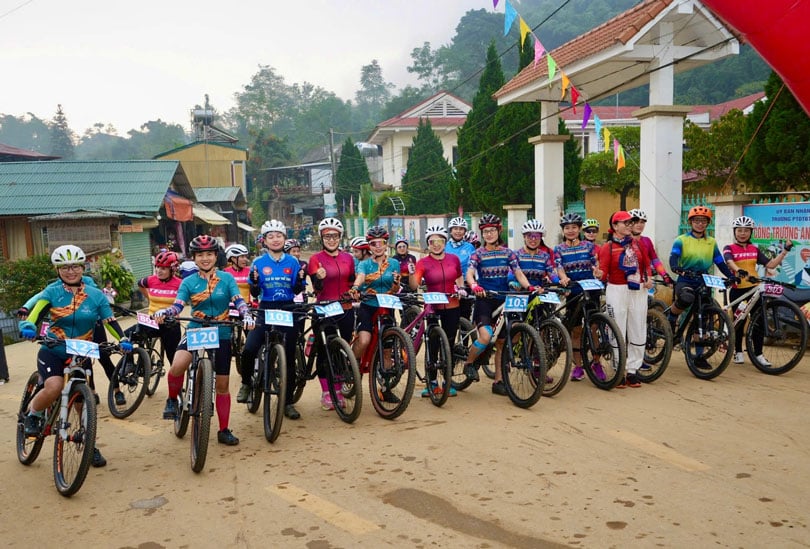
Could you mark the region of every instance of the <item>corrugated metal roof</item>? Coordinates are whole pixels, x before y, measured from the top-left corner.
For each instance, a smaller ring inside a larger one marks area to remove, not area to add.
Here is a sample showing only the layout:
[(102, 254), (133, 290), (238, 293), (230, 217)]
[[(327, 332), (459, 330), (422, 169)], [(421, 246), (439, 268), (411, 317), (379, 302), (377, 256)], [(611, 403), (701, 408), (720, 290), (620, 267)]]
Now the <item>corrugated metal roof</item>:
[(157, 159), (174, 153), (201, 145), (208, 145), (248, 152), (247, 148), (228, 143), (209, 141), (196, 141), (158, 154), (153, 157), (153, 158)]
[(177, 160), (163, 161), (148, 160), (144, 161), (102, 161), (92, 162), (72, 161), (24, 162), (0, 163), (0, 215), (34, 215), (67, 212), (91, 209), (138, 213), (152, 213), (160, 210), (165, 193), (170, 187), (192, 200), (195, 195)]
[(151, 219), (153, 216), (139, 214), (128, 212), (127, 213), (104, 210), (80, 210), (76, 211), (48, 214), (30, 217), (29, 219), (33, 221), (62, 220), (97, 219), (106, 218), (113, 218), (117, 219), (121, 217), (127, 217), (135, 219)]
[(240, 187), (198, 187), (194, 189), (198, 202), (206, 203), (215, 202), (235, 202), (240, 193), (241, 189)]

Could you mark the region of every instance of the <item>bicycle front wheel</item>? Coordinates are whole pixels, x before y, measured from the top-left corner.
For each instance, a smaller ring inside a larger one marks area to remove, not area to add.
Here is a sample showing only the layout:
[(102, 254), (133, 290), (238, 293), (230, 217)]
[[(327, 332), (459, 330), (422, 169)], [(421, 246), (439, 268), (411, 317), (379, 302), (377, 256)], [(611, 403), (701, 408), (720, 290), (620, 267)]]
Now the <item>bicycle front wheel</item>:
[(89, 387), (83, 382), (74, 384), (68, 397), (67, 412), (64, 421), (58, 420), (60, 427), (55, 434), (54, 456), (53, 467), (55, 485), (59, 493), (66, 497), (70, 497), (80, 489), (85, 479), (91, 463), (95, 447), (97, 421), (95, 397)]
[(266, 345), (261, 345), (253, 366), (254, 370), (248, 395), (248, 399), (245, 404), (249, 413), (254, 414), (258, 411), (261, 405), (264, 382), (264, 365), (266, 353)]
[(688, 368), (695, 377), (707, 380), (715, 378), (723, 372), (730, 363), (734, 346), (734, 334), (733, 325), (728, 315), (720, 308), (710, 304), (700, 312), (700, 318), (695, 314), (685, 332), (682, 346)]
[(626, 344), (621, 332), (613, 319), (604, 313), (594, 313), (587, 315), (581, 337), (581, 344), (582, 364), (591, 382), (597, 387), (604, 390), (609, 390), (613, 388), (624, 378), (626, 363)]
[[(108, 407), (112, 416), (122, 420), (135, 412), (145, 397), (150, 377), (151, 365), (149, 354), (145, 349), (137, 347), (133, 349), (131, 353), (122, 354), (114, 370), (113, 375), (108, 387), (107, 396)], [(117, 396), (119, 390), (122, 397), (121, 404), (118, 403)]]
[(463, 390), (470, 386), (473, 382), (465, 373), (464, 368), (471, 346), (477, 339), (477, 331), (470, 320), (462, 317), (460, 320), (457, 340), (452, 349), (453, 355), (452, 387), (458, 390)]
[(424, 356), (425, 381), (427, 385), (428, 395), (433, 406), (441, 407), (446, 401), (449, 396), (450, 384), (452, 377), (453, 358), (447, 336), (443, 329), (438, 325), (433, 325), (428, 327)]
[(279, 436), (284, 415), (287, 381), (287, 371), (284, 347), (279, 344), (273, 344), (263, 360), (264, 366), (264, 389), (263, 417), (264, 433), (267, 441), (273, 443)]
[(560, 320), (556, 318), (548, 318), (539, 323), (537, 330), (544, 348), (544, 354), (546, 359), (547, 369), (543, 392), (543, 396), (553, 396), (559, 393), (566, 385), (571, 373), (573, 353), (570, 335)]
[(35, 370), (29, 377), (24, 387), (18, 413), (16, 440), (17, 456), (19, 461), (25, 465), (30, 465), (36, 460), (41, 450), (44, 440), (44, 434), (34, 437), (25, 437), (24, 420), (28, 413), (30, 403), (37, 391), (37, 387), (39, 382), (39, 374)]
[(149, 345), (146, 349), (149, 354), (150, 364), (150, 369), (148, 382), (146, 383), (147, 387), (146, 394), (150, 397), (155, 394), (161, 378), (165, 374), (164, 367), (165, 366), (164, 359), (165, 354), (163, 349), (161, 340), (157, 337), (151, 339)]
[(670, 324), (665, 314), (656, 309), (649, 308), (647, 312), (647, 334), (645, 346), (645, 352), (642, 366), (636, 373), (640, 381), (647, 383), (653, 382), (662, 376), (670, 361), (673, 347), (673, 336)]
[(206, 461), (210, 430), (211, 418), (213, 410), (213, 366), (211, 360), (207, 358), (201, 358), (198, 362), (196, 375), (194, 377), (193, 399), (190, 404), (191, 434), (190, 454), (191, 468), (196, 473), (202, 472)]
[(309, 377), (310, 373), (307, 367), (307, 360), (303, 350), (300, 344), (296, 344), (295, 361), (295, 386), (290, 404), (294, 404), (298, 402), (302, 395)]
[(242, 353), (246, 339), (246, 336), (242, 326), (238, 325), (233, 328), (231, 343), (232, 341), (232, 356), (234, 360), (237, 373), (241, 376), (242, 372)]
[(380, 338), (379, 344), (382, 348), (383, 361), (381, 362), (379, 349), (375, 352), (369, 376), (370, 389), (372, 404), (379, 415), (386, 419), (394, 419), (404, 413), (410, 402), (412, 395), (415, 381), (414, 377), (415, 355), (411, 338), (399, 327), (390, 327), (385, 329)]
[(327, 375), (330, 396), (336, 412), (339, 418), (346, 423), (353, 423), (359, 416), (362, 409), (362, 402), (363, 398), (361, 386), (361, 378), (356, 358), (351, 348), (347, 342), (339, 337), (335, 337), (330, 340), (328, 344), (329, 353)]
[(537, 403), (543, 392), (547, 372), (544, 346), (536, 329), (525, 323), (514, 323), (511, 328), (507, 341), (501, 354), (501, 365), (503, 380), (508, 396), (517, 407), (528, 408)]
[[(764, 302), (765, 314), (763, 319), (762, 309), (758, 306), (751, 314), (745, 334), (747, 352), (753, 365), (765, 374), (778, 375), (788, 372), (796, 366), (803, 357), (806, 349), (808, 336), (808, 323), (799, 307), (793, 303), (779, 299), (769, 299)], [(757, 353), (757, 338), (761, 338), (762, 346), (761, 353)]]

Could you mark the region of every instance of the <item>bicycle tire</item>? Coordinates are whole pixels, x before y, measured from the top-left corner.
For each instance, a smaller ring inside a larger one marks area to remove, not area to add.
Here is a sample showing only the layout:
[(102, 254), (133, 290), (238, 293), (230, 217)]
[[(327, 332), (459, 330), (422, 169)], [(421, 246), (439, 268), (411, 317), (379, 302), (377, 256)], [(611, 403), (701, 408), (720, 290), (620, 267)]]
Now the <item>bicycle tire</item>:
[[(501, 370), (507, 395), (514, 404), (521, 408), (529, 408), (536, 404), (542, 395), (545, 383), (547, 369), (544, 351), (544, 346), (536, 329), (526, 323), (518, 322), (511, 325), (510, 333), (501, 353)], [(509, 358), (508, 345), (512, 345), (513, 361)]]
[(702, 320), (699, 322), (697, 315), (693, 316), (685, 331), (682, 346), (685, 356), (687, 365), (691, 373), (699, 379), (710, 380), (720, 375), (728, 366), (732, 357), (735, 336), (732, 322), (727, 313), (719, 307), (714, 305), (707, 305), (702, 312)]
[(232, 356), (235, 362), (235, 367), (237, 372), (241, 377), (242, 371), (242, 352), (244, 348), (246, 337), (242, 326), (238, 325), (233, 327), (232, 338)]
[[(114, 369), (112, 378), (108, 386), (107, 397), (107, 403), (112, 416), (119, 419), (126, 418), (136, 411), (142, 402), (145, 396), (150, 377), (151, 365), (148, 352), (144, 348), (136, 347), (129, 353), (122, 354)], [(115, 402), (116, 386), (120, 389), (125, 398), (125, 404), (119, 405)]]
[(18, 413), (16, 440), (17, 458), (24, 465), (32, 465), (39, 455), (44, 442), (45, 435), (41, 434), (36, 437), (25, 437), (24, 420), (28, 412), (30, 403), (37, 391), (37, 387), (39, 382), (39, 375), (35, 370), (29, 377), (24, 387)]
[(571, 374), (573, 359), (573, 351), (571, 337), (560, 320), (552, 317), (542, 320), (536, 328), (543, 344), (547, 367), (545, 384), (543, 390), (543, 396), (548, 397), (556, 395), (566, 386)]
[(67, 431), (67, 438), (63, 438), (57, 428), (55, 433), (54, 456), (53, 466), (54, 480), (57, 490), (62, 496), (69, 497), (76, 493), (84, 483), (92, 460), (95, 448), (97, 421), (97, 411), (94, 394), (85, 382), (73, 384), (68, 397), (67, 416), (62, 427)]
[(178, 414), (173, 423), (174, 432), (176, 437), (183, 438), (186, 434), (190, 418), (185, 398), (188, 393), (188, 375), (186, 375), (186, 380), (184, 386), (178, 394)]
[(668, 307), (666, 303), (660, 299), (654, 298), (648, 298), (648, 310), (656, 310), (662, 313), (664, 313)]
[(249, 413), (254, 414), (258, 411), (261, 405), (263, 390), (264, 371), (265, 349), (266, 347), (263, 343), (258, 352), (257, 357), (254, 361), (254, 372), (251, 378), (250, 389), (248, 395), (248, 399), (245, 404)]
[(280, 433), (284, 415), (287, 381), (287, 371), (284, 347), (279, 344), (273, 344), (269, 352), (269, 363), (265, 363), (265, 373), (267, 377), (265, 381), (266, 390), (263, 386), (264, 395), (263, 410), (263, 422), (265, 438), (271, 443), (275, 442)]
[[(433, 325), (428, 327), (425, 340), (424, 359), (424, 371), (429, 399), (434, 406), (440, 407), (445, 404), (449, 396), (450, 381), (452, 377), (453, 358), (448, 338), (441, 326)], [(433, 354), (437, 354), (435, 359), (430, 358)], [(432, 384), (434, 379), (436, 383), (435, 388)]]
[[(751, 314), (745, 333), (747, 353), (753, 365), (762, 372), (771, 375), (781, 375), (793, 369), (801, 360), (805, 353), (808, 337), (808, 323), (801, 309), (793, 303), (782, 299), (768, 299), (755, 307)], [(755, 354), (754, 336), (757, 331), (761, 331), (764, 337), (762, 354), (771, 365), (764, 364)], [(760, 306), (765, 306), (765, 315), (764, 326)]]
[[(416, 305), (410, 305), (405, 307), (400, 314), (401, 319), (400, 322), (400, 327), (404, 330), (421, 314), (422, 308)], [(418, 324), (414, 329), (409, 335), (414, 338), (418, 329)]]
[[(597, 387), (604, 390), (611, 390), (624, 378), (626, 365), (626, 344), (622, 333), (612, 318), (605, 313), (598, 312), (586, 316), (581, 336), (580, 349), (583, 367), (592, 383)], [(601, 368), (602, 375), (599, 375), (599, 369), (594, 368)], [(595, 357), (599, 357), (597, 366)]]
[(414, 369), (416, 365), (412, 341), (406, 332), (398, 327), (387, 327), (381, 335), (379, 343), (382, 347), (384, 356), (390, 351), (391, 364), (387, 369), (380, 361), (379, 353), (375, 351), (369, 376), (371, 399), (376, 412), (382, 417), (391, 420), (397, 418), (407, 409), (411, 399), (415, 382)]
[(470, 386), (473, 382), (464, 372), (464, 368), (472, 343), (477, 340), (477, 331), (470, 320), (462, 317), (459, 322), (459, 328), (456, 342), (453, 346), (453, 366), (451, 386), (459, 391), (464, 390)]
[(643, 363), (636, 374), (639, 380), (645, 383), (650, 383), (660, 378), (667, 368), (671, 359), (673, 347), (673, 336), (671, 327), (666, 315), (657, 309), (648, 308), (647, 315), (647, 333)]
[(204, 467), (207, 455), (213, 405), (213, 364), (209, 358), (201, 358), (198, 363), (192, 402), (190, 408), (191, 431), (190, 460), (192, 470), (196, 473), (201, 472)]
[(351, 348), (347, 342), (339, 337), (335, 337), (330, 340), (328, 344), (331, 360), (331, 368), (327, 368), (327, 380), (329, 387), (329, 391), (336, 413), (341, 420), (347, 423), (352, 423), (361, 415), (363, 396), (361, 385), (362, 380), (356, 358)]
[(161, 340), (157, 337), (154, 337), (146, 348), (150, 359), (150, 369), (146, 392), (147, 396), (151, 397), (156, 393), (161, 377), (165, 375), (164, 362), (165, 353), (163, 349)]
[(310, 373), (307, 367), (307, 359), (304, 353), (300, 340), (296, 346), (295, 359), (295, 386), (290, 404), (296, 404), (300, 399), (302, 395), (309, 377)]

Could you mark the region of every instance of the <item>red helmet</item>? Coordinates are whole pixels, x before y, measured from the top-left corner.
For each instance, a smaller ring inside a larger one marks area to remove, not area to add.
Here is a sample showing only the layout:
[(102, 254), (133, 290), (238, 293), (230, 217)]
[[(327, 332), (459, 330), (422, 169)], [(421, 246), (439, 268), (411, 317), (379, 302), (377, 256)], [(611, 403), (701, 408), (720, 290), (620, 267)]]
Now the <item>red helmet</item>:
[(189, 244), (189, 254), (192, 255), (196, 252), (207, 251), (219, 252), (219, 244), (216, 239), (209, 235), (197, 235)]
[(175, 269), (179, 264), (179, 259), (177, 255), (173, 252), (165, 251), (158, 254), (155, 259), (155, 267), (165, 267)]
[(688, 220), (690, 220), (694, 217), (698, 216), (702, 216), (707, 217), (710, 222), (712, 218), (712, 211), (708, 207), (700, 205), (695, 207), (691, 208), (688, 214)]

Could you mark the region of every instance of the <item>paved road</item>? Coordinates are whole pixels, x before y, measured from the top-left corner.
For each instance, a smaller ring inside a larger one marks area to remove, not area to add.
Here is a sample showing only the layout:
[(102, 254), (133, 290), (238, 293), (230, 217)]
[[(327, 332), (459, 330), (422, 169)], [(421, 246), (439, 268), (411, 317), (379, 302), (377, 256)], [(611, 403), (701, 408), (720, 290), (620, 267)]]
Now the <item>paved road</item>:
[(557, 397), (542, 400), (531, 410), (516, 409), (506, 398), (492, 395), (486, 382), (479, 383), (438, 409), (416, 395), (407, 412), (395, 421), (382, 420), (368, 404), (354, 425), (342, 424), (333, 412), (319, 410), (319, 388), (309, 385), (299, 407), (303, 419), (285, 422), (280, 438), (272, 446), (263, 439), (261, 420), (234, 403), (232, 427), (242, 444), (232, 448), (212, 442), (205, 470), (197, 476), (188, 468), (188, 439), (178, 440), (160, 416), (166, 394), (166, 382), (129, 420), (114, 420), (104, 406), (100, 410), (99, 445), (109, 461), (107, 468), (92, 470), (82, 490), (70, 500), (60, 497), (53, 488), (50, 442), (32, 467), (20, 466), (14, 452), (15, 417), (23, 381), (33, 367), (36, 345), (23, 343), (7, 347), (12, 379), (0, 393), (0, 499), (0, 539), (10, 547), (62, 544), (101, 547), (429, 547), (807, 547), (810, 543), (808, 500), (810, 489), (808, 398), (810, 394), (810, 365), (808, 359), (782, 378), (762, 375), (749, 365), (733, 366), (711, 383), (692, 378), (678, 354), (661, 381), (641, 388), (601, 392), (586, 381), (568, 385)]

